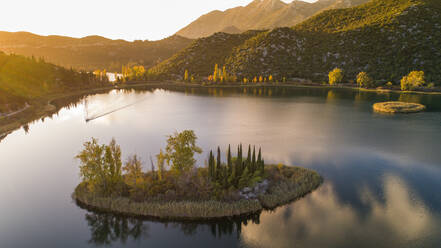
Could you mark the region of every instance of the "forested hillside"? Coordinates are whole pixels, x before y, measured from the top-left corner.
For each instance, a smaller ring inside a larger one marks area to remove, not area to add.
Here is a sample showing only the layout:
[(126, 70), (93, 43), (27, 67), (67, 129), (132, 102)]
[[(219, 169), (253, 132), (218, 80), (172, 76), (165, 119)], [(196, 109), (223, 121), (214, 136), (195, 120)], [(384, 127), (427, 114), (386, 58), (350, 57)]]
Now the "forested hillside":
[(46, 61), (68, 68), (73, 67), (74, 69), (81, 70), (93, 71), (97, 69), (111, 71), (120, 71), (123, 65), (132, 64), (141, 65), (148, 68), (168, 58), (190, 44), (192, 40), (177, 35), (158, 41), (138, 41), (130, 42), (122, 40), (113, 40), (98, 36), (89, 36), (80, 39), (60, 36), (41, 36), (25, 32), (18, 32), (14, 33), (6, 32), (0, 32), (0, 51), (28, 56), (44, 57)]
[(397, 83), (400, 78), (413, 70), (425, 70), (427, 81), (441, 82), (441, 0), (374, 0), (359, 7), (326, 11), (292, 28), (277, 29), (254, 37), (235, 49), (233, 54), (227, 59), (227, 66), (231, 72), (240, 76), (249, 76), (262, 74), (267, 75), (272, 74), (276, 77), (298, 77), (319, 80), (325, 80), (329, 71), (336, 67), (342, 68), (345, 72), (347, 79), (354, 79), (356, 74), (365, 70), (377, 80), (392, 81)]
[(208, 76), (207, 72), (211, 72), (215, 64), (218, 63), (222, 64), (231, 53), (233, 48), (242, 44), (248, 39), (264, 31), (248, 31), (241, 34), (237, 34), (217, 33), (209, 37), (196, 40), (189, 46), (169, 59), (150, 69), (148, 73), (155, 78), (170, 78), (175, 79), (183, 76), (185, 70), (188, 70), (191, 74)]
[[(271, 75), (277, 80), (284, 78), (305, 78), (319, 81), (327, 79), (328, 72), (336, 67), (343, 68), (346, 80), (354, 80), (357, 73), (365, 71), (378, 82), (391, 81), (398, 85), (400, 78), (414, 70), (423, 70), (426, 74), (426, 81), (441, 84), (441, 0), (373, 0), (365, 4), (351, 8), (327, 10), (291, 28), (280, 28), (264, 32), (254, 32), (252, 37), (242, 36), (242, 39), (236, 39), (232, 42), (224, 37), (234, 37), (234, 35), (218, 34), (193, 42), (193, 48), (184, 50), (178, 55), (154, 68), (153, 72), (162, 75), (182, 75), (186, 68), (193, 75), (203, 77), (211, 75), (215, 64), (226, 65), (228, 73), (239, 78)], [(206, 54), (217, 54), (214, 56), (203, 56)]]
[(0, 51), (0, 113), (5, 112), (13, 111), (23, 107), (25, 103), (46, 95), (61, 92), (69, 92), (76, 89), (80, 89), (105, 85), (107, 81), (96, 77), (91, 73), (81, 73), (61, 67), (33, 58), (28, 58), (18, 55), (6, 55)]

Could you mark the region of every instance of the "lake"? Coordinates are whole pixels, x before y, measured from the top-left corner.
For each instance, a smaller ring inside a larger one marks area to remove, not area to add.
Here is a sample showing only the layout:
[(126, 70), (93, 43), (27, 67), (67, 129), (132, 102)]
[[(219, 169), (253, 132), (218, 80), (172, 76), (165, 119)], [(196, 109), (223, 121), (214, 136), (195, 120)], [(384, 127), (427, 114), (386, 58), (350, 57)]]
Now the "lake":
[[(0, 141), (0, 247), (94, 247), (104, 245), (112, 247), (262, 247), (441, 247), (441, 96), (431, 95), (359, 92), (345, 89), (311, 88), (284, 88), (164, 89), (140, 88), (136, 90), (119, 90), (94, 95), (63, 108), (53, 117), (31, 123), (25, 128), (13, 132)], [(124, 158), (135, 153), (142, 157), (145, 169), (150, 168), (150, 160), (165, 144), (166, 134), (193, 128), (205, 153), (197, 156), (198, 164), (203, 165), (210, 149), (215, 149), (219, 145), (224, 151), (229, 144), (235, 146), (240, 143), (261, 146), (266, 163), (282, 163), (316, 169), (324, 178), (324, 184), (314, 192), (291, 204), (244, 219), (236, 219), (202, 223), (186, 222), (162, 222), (129, 218), (91, 211), (79, 207), (70, 196), (80, 179), (78, 164), (74, 157), (82, 148), (82, 143), (94, 137), (107, 144), (113, 136), (121, 146)], [(387, 100), (418, 101), (428, 106), (428, 111), (410, 115), (385, 115), (373, 113), (371, 104)]]

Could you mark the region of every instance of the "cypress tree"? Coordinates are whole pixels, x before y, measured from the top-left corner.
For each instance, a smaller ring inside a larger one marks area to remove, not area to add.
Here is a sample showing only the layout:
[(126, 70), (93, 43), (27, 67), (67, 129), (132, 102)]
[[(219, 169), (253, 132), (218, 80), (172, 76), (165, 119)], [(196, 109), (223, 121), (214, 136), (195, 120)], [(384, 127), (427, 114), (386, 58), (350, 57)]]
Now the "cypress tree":
[(209, 173), (209, 177), (212, 179), (213, 179), (214, 171), (214, 167), (213, 163), (214, 161), (212, 151), (211, 149), (210, 151), (208, 164), (209, 168), (208, 169)]
[(245, 165), (246, 169), (247, 167), (249, 171), (250, 168), (248, 167), (250, 167), (251, 163), (251, 148), (249, 144), (249, 146), (248, 153)]
[(256, 160), (255, 145), (253, 148), (252, 160), (251, 164), (251, 168), (250, 172), (253, 174), (255, 172), (256, 168)]
[(262, 160), (261, 153), (261, 148), (259, 148), (258, 157), (257, 156), (257, 161), (259, 164)]
[(238, 147), (238, 153), (236, 163), (236, 177), (240, 177), (240, 176), (242, 173), (242, 160), (243, 162), (242, 153), (242, 145), (241, 143)]
[(216, 177), (218, 180), (221, 179), (222, 174), (222, 170), (221, 157), (220, 147), (218, 147), (217, 155), (216, 172)]
[(229, 177), (231, 175), (233, 168), (231, 153), (230, 144), (228, 147), (227, 157), (228, 173), (227, 177)]

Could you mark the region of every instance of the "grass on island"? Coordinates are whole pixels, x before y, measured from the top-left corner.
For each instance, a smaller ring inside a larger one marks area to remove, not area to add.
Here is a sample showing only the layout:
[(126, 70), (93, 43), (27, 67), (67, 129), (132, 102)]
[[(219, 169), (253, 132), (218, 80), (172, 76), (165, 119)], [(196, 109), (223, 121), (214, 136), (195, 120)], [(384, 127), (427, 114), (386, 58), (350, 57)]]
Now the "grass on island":
[(100, 145), (96, 139), (84, 143), (84, 149), (75, 157), (81, 161), (80, 174), (82, 181), (75, 190), (72, 196), (80, 205), (101, 210), (123, 214), (146, 217), (154, 217), (164, 219), (203, 219), (229, 217), (253, 214), (265, 208), (273, 208), (303, 196), (318, 187), (323, 179), (314, 171), (297, 167), (290, 167), (282, 165), (265, 165), (261, 150), (249, 145), (247, 154), (243, 152), (242, 144), (237, 146), (237, 154), (233, 158), (230, 145), (226, 153), (226, 161), (222, 161), (220, 147), (217, 148), (217, 156), (210, 150), (206, 167), (195, 167), (194, 153), (202, 153), (202, 149), (196, 145), (196, 135), (191, 129), (168, 136), (166, 148), (157, 155), (157, 166), (152, 161), (152, 169), (148, 172), (144, 172), (142, 163), (136, 155), (130, 156), (123, 166), (121, 158), (121, 150), (114, 139), (107, 145)]
[(391, 101), (389, 102), (383, 102), (374, 104), (373, 107), (374, 111), (384, 113), (414, 113), (423, 111), (427, 108), (424, 105), (416, 103), (411, 103), (395, 101)]
[(269, 165), (265, 169), (270, 185), (266, 193), (259, 195), (255, 198), (251, 199), (223, 200), (210, 199), (202, 200), (197, 199), (163, 200), (143, 201), (139, 202), (127, 197), (119, 196), (115, 197), (102, 195), (93, 193), (88, 190), (87, 183), (82, 183), (78, 185), (72, 196), (77, 202), (89, 208), (132, 216), (149, 217), (164, 219), (190, 220), (220, 218), (247, 215), (259, 212), (265, 209), (272, 209), (300, 198), (319, 187), (324, 180), (317, 172), (307, 169), (282, 165)]

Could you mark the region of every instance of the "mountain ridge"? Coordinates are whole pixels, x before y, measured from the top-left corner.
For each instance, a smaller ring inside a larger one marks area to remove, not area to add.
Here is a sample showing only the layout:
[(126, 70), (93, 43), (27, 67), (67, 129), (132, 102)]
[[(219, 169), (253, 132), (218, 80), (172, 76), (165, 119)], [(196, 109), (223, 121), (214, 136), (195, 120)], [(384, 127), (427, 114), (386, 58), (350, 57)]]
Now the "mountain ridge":
[[(181, 51), (179, 62), (172, 57), (167, 62), (167, 67), (162, 63), (155, 66), (153, 72), (158, 72), (162, 75), (172, 74), (182, 76), (186, 69), (195, 76), (206, 77), (213, 72), (214, 64), (225, 65), (229, 73), (240, 79), (244, 77), (251, 78), (261, 75), (265, 77), (271, 75), (278, 80), (285, 78), (306, 78), (317, 81), (326, 81), (328, 72), (336, 67), (343, 68), (347, 80), (353, 80), (359, 72), (365, 71), (379, 82), (386, 82), (391, 81), (397, 84), (401, 78), (413, 70), (422, 70), (426, 72), (426, 78), (428, 82), (441, 83), (441, 0), (371, 0), (370, 2), (351, 8), (326, 10), (291, 28), (281, 28), (260, 32), (237, 45), (232, 46), (226, 50), (218, 50), (218, 59), (200, 56), (198, 63), (204, 65), (204, 70), (197, 68), (190, 58), (191, 54)], [(193, 42), (203, 50), (209, 47), (200, 42), (202, 38)], [(216, 43), (216, 36), (212, 36), (203, 39), (213, 39)], [(209, 50), (205, 53), (214, 51)]]
[(27, 32), (10, 32), (0, 31), (0, 51), (19, 54), (26, 56), (44, 57), (49, 62), (68, 68), (72, 67), (79, 70), (85, 70), (92, 71), (97, 69), (111, 71), (120, 71), (122, 66), (128, 64), (138, 64), (147, 67), (151, 67), (159, 62), (168, 58), (191, 43), (191, 39), (186, 38), (176, 35), (157, 41), (135, 41), (131, 42), (123, 40), (113, 40), (101, 36), (93, 35), (80, 38), (75, 38), (64, 36), (55, 35), (43, 36)]
[(217, 32), (222, 32), (227, 26), (234, 26), (241, 30), (246, 30), (269, 29), (280, 27), (290, 27), (310, 17), (319, 12), (327, 9), (351, 7), (363, 3), (367, 2), (367, 0), (320, 0), (312, 3), (296, 0), (290, 3), (286, 3), (279, 0), (255, 0), (247, 5), (229, 9), (222, 11), (216, 10), (203, 15), (192, 23), (178, 31), (176, 34), (190, 38), (197, 38), (206, 37)]

